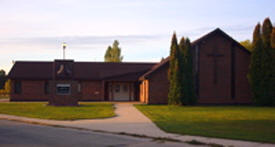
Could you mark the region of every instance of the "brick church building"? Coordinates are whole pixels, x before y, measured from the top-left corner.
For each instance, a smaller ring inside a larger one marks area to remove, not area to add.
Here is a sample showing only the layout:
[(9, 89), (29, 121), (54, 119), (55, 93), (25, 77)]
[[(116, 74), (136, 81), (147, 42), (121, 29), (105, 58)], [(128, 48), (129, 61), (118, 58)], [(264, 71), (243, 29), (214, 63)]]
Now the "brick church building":
[[(58, 100), (60, 104), (67, 98), (74, 100), (87, 101), (139, 101), (149, 104), (160, 104), (167, 103), (169, 84), (167, 74), (169, 66), (169, 57), (158, 63), (142, 63), (124, 62), (120, 63), (98, 62), (75, 62), (72, 60), (56, 60), (52, 62), (28, 61), (16, 61), (9, 73), (8, 77), (12, 82), (12, 90), (10, 98), (11, 101), (54, 101)], [(216, 29), (202, 37), (192, 43), (193, 50), (193, 65), (195, 86), (199, 104), (244, 104), (253, 102), (247, 77), (250, 59), (250, 52), (229, 36), (220, 29)]]

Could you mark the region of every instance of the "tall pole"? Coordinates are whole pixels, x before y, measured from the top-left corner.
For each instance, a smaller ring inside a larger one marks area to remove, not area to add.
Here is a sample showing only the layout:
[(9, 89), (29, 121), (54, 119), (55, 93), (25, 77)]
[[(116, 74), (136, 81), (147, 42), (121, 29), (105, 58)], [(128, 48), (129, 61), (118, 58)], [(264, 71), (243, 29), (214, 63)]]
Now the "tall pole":
[(65, 50), (67, 45), (64, 41), (62, 44), (63, 50), (63, 60), (65, 60)]

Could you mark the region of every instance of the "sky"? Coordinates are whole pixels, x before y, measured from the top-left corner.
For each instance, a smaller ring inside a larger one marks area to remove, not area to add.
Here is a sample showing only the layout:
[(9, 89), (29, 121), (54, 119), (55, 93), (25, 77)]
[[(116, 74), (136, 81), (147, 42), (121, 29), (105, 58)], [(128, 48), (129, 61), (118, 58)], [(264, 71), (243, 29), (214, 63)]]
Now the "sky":
[(104, 61), (104, 55), (108, 46), (112, 44), (114, 40), (119, 40), (124, 62), (158, 62), (161, 58), (169, 56), (169, 48), (172, 35), (175, 31), (179, 39), (182, 37), (189, 37), (192, 41), (219, 27), (236, 40), (240, 41), (252, 38), (252, 34), (254, 27), (258, 22), (262, 22), (268, 16), (274, 24), (275, 18), (275, 0), (187, 0), (100, 0), (0, 0), (0, 68), (8, 72), (12, 66), (14, 61), (24, 60), (37, 61), (51, 61), (62, 58), (62, 42), (67, 42), (66, 58), (78, 61)]

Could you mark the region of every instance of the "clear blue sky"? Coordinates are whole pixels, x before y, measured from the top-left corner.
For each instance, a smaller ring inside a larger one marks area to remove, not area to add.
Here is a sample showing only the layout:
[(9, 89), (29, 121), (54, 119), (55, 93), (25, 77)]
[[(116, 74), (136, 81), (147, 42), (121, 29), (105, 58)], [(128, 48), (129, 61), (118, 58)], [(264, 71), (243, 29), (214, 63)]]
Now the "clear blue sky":
[(158, 61), (163, 57), (168, 56), (171, 36), (175, 30), (179, 38), (182, 36), (188, 36), (192, 41), (218, 27), (239, 41), (251, 38), (254, 26), (266, 17), (270, 17), (274, 25), (275, 17), (275, 0), (178, 0), (100, 0), (95, 1), (91, 0), (0, 0), (0, 68), (9, 71), (13, 60), (40, 60), (51, 61), (62, 57), (61, 43), (64, 41), (69, 45), (66, 51), (66, 56), (77, 61), (103, 61), (104, 54), (107, 46), (112, 44), (113, 40), (119, 40), (122, 51), (124, 57), (124, 61)]

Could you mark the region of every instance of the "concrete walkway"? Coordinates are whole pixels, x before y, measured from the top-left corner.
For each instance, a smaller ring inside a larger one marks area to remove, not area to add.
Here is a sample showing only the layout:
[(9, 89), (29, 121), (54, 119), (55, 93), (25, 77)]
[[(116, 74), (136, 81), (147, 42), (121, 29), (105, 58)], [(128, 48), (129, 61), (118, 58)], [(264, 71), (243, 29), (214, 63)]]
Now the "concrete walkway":
[(129, 103), (116, 103), (115, 106), (115, 113), (117, 116), (112, 118), (106, 119), (87, 120), (73, 121), (67, 124), (73, 126), (90, 129), (95, 130), (102, 130), (106, 131), (119, 133), (123, 132), (131, 134), (136, 134), (156, 137), (168, 137), (170, 136), (166, 133), (160, 130), (155, 124), (151, 122), (151, 120), (146, 117), (131, 104)]
[(5, 99), (7, 98), (3, 99), (0, 99), (1, 104), (3, 102), (9, 102), (9, 99)]
[(218, 144), (226, 146), (255, 147), (268, 147), (275, 146), (275, 144), (268, 144), (255, 142), (243, 141), (224, 139), (213, 138), (203, 137), (196, 136), (182, 135), (167, 133), (159, 129), (151, 120), (146, 117), (139, 111), (134, 107), (132, 103), (115, 103), (115, 112), (117, 116), (115, 117), (103, 119), (84, 120), (66, 121), (45, 120), (39, 119), (21, 117), (2, 114), (0, 114), (0, 119), (16, 120), (19, 121), (35, 123), (50, 125), (56, 126), (56, 125), (60, 126), (91, 130), (98, 131), (102, 131), (116, 133), (125, 133), (133, 135), (137, 135), (141, 136), (144, 135), (150, 137), (156, 137), (167, 138), (179, 140), (184, 142), (194, 140), (205, 143), (210, 144)]

